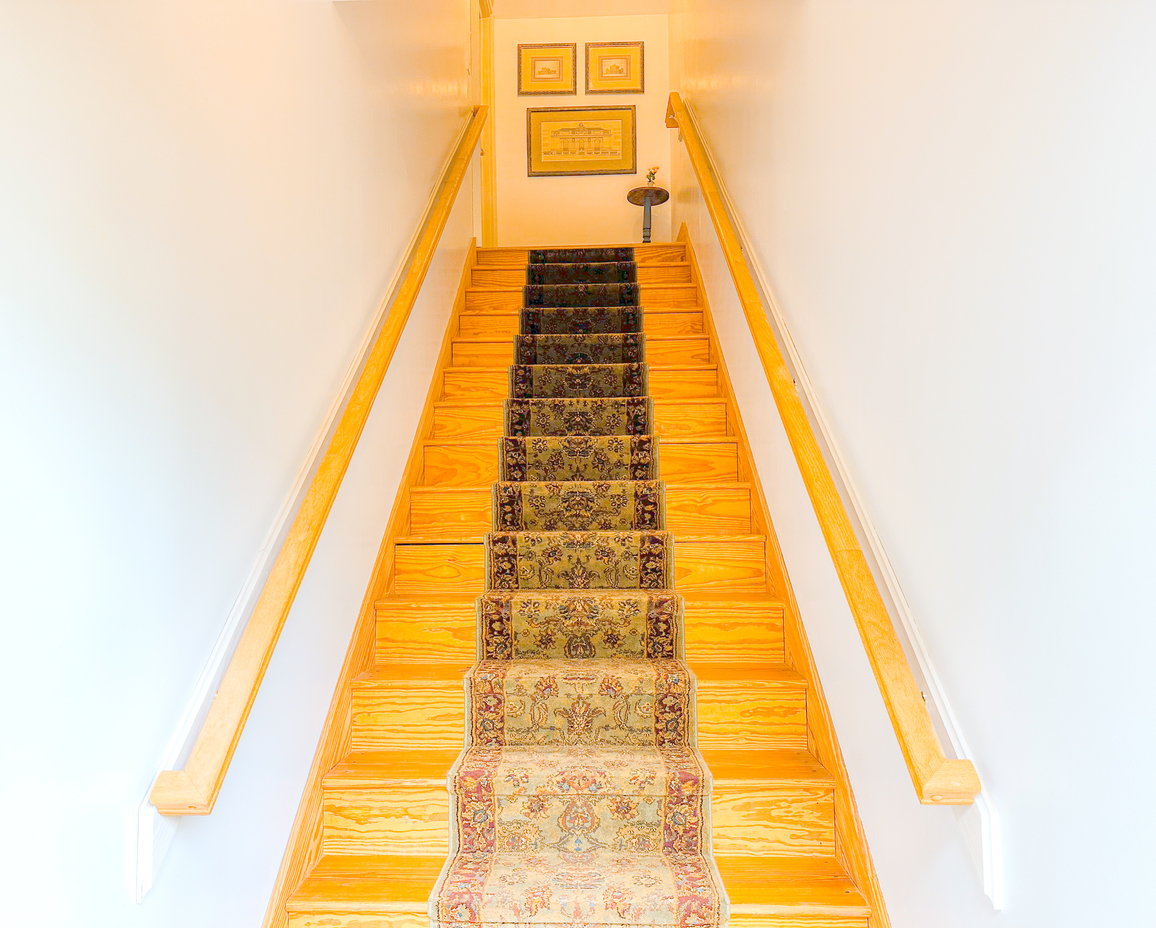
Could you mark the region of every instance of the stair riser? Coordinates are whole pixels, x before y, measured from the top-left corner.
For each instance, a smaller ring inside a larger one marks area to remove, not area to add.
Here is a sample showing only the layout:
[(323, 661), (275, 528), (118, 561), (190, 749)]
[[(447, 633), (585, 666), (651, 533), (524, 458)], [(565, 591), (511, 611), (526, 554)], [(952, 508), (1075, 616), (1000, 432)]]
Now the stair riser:
[[(751, 529), (751, 510), (750, 491), (745, 487), (715, 487), (708, 490), (673, 487), (666, 488), (666, 528), (677, 532), (728, 535), (748, 534)], [(492, 492), (489, 486), (452, 491), (424, 492), (417, 488), (410, 495), (410, 536), (458, 537), (483, 533), (492, 529)]]
[[(358, 687), (354, 688), (351, 751), (371, 751), (406, 748), (413, 749), (442, 748), (464, 744), (464, 688), (456, 685), (424, 686), (397, 685), (386, 687)], [(740, 692), (727, 685), (699, 681), (697, 714), (700, 747), (761, 747), (804, 750), (806, 746), (805, 715), (805, 687), (800, 684), (757, 685), (747, 683)]]
[[(518, 333), (519, 317), (515, 311), (493, 313), (463, 314), (459, 319), (459, 338), (472, 339), (512, 338)], [(643, 332), (649, 337), (664, 337), (701, 335), (704, 331), (702, 313), (698, 311), (669, 311), (665, 312), (647, 312), (643, 318)]]
[[(643, 308), (654, 307), (689, 307), (698, 305), (698, 294), (695, 285), (689, 284), (642, 285), (640, 289), (639, 303)], [(507, 311), (517, 313), (523, 306), (523, 293), (520, 285), (517, 289), (501, 290), (480, 290), (470, 289), (466, 291), (465, 313), (477, 312)]]
[[(686, 262), (686, 246), (680, 243), (631, 244), (634, 251), (634, 260), (639, 266), (659, 263)], [(484, 268), (490, 266), (502, 267), (517, 266), (524, 268), (528, 261), (528, 248), (479, 248), (477, 252), (478, 268)]]
[[(376, 613), (376, 639), (375, 660), (379, 663), (438, 663), (467, 664), (476, 658), (476, 617), (474, 604), (451, 600), (443, 604), (429, 603), (418, 609), (411, 607), (379, 606)], [(693, 661), (781, 662), (785, 659), (784, 648), (783, 615), (781, 608), (737, 607), (725, 608), (698, 606), (692, 600), (685, 608), (685, 639), (687, 659)]]
[[(654, 424), (655, 434), (660, 438), (691, 438), (722, 437), (727, 434), (727, 415), (725, 402), (700, 401), (690, 400), (676, 403), (656, 402), (654, 406), (655, 418)], [(484, 405), (440, 405), (435, 407), (433, 439), (441, 441), (499, 439), (504, 431), (502, 402)]]
[[(660, 478), (670, 482), (697, 483), (724, 483), (738, 481), (737, 445), (728, 442), (680, 443), (664, 442), (659, 445)], [(498, 479), (497, 439), (482, 445), (427, 445), (424, 450), (422, 484), (428, 486), (465, 487), (489, 485)]]
[[(505, 289), (526, 285), (526, 267), (497, 268), (477, 265), (472, 271), (472, 286), (478, 288), (492, 288)], [(637, 269), (637, 280), (645, 287), (654, 285), (691, 283), (690, 264), (678, 264), (672, 263), (667, 265), (640, 265)]]
[[(421, 786), (403, 785), (380, 789), (326, 789), (323, 802), (323, 854), (417, 854), (434, 855), (448, 853), (448, 821), (449, 797), (443, 781)], [(831, 789), (770, 788), (752, 789), (737, 783), (716, 784), (712, 798), (712, 836), (714, 853), (736, 855), (797, 854), (829, 856), (834, 853), (834, 798)]]
[[(714, 397), (718, 395), (717, 375), (715, 369), (667, 369), (651, 366), (649, 370), (649, 394), (657, 400), (676, 400), (694, 398)], [(443, 395), (445, 399), (478, 400), (490, 398), (502, 399), (509, 395), (509, 370), (476, 371), (465, 369), (447, 370), (444, 376)]]
[[(686, 592), (700, 590), (717, 592), (766, 591), (764, 542), (760, 536), (743, 539), (680, 541), (675, 537), (675, 589)], [(400, 544), (396, 547), (394, 592), (399, 594), (420, 593), (482, 593), (484, 577), (483, 545), (479, 542)]]
[[(688, 336), (681, 338), (647, 338), (645, 361), (653, 365), (696, 365), (712, 363), (708, 338)], [(483, 342), (458, 339), (454, 342), (452, 348), (452, 367), (507, 367), (514, 363), (514, 349), (512, 339), (499, 341)]]

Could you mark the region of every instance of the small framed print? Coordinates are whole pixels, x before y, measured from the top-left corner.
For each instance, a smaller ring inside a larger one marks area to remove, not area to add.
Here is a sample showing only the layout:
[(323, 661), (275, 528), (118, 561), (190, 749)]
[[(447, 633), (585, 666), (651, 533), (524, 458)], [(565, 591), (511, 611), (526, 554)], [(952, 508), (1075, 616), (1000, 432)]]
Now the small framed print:
[(586, 43), (586, 68), (585, 89), (587, 94), (644, 93), (644, 42)]
[(518, 95), (576, 94), (576, 43), (566, 44), (518, 44)]
[(636, 160), (636, 108), (632, 106), (591, 107), (527, 108), (527, 142), (528, 176), (554, 176), (637, 173)]

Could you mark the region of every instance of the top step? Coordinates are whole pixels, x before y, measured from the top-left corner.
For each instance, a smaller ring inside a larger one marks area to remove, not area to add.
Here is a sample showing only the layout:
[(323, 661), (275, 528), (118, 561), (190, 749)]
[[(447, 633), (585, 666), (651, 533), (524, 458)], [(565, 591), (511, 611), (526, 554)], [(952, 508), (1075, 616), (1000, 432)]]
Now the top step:
[[(681, 243), (671, 243), (653, 244), (633, 244), (625, 246), (610, 245), (586, 246), (580, 247), (630, 247), (634, 249), (635, 261), (639, 264), (682, 262), (687, 261), (685, 246)], [(477, 258), (479, 265), (524, 266), (528, 263), (528, 253), (530, 249), (526, 247), (489, 247), (477, 249)]]

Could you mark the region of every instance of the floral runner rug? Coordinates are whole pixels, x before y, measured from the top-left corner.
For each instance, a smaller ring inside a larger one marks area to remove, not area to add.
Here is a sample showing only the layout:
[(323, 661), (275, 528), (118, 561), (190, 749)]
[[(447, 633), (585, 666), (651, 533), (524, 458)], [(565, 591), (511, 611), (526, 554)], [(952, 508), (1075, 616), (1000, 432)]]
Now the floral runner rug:
[(636, 266), (630, 248), (531, 250), (499, 454), (499, 480), (493, 487), (493, 530), (485, 538), (486, 592), (478, 599), (478, 661), (465, 676), (466, 747), (449, 772), (451, 851), (429, 899), (432, 928), (646, 925), (710, 928), (726, 923), (728, 903), (710, 851), (710, 773), (696, 748), (695, 679), (684, 660), (682, 598), (673, 592), (673, 552), (653, 430)]

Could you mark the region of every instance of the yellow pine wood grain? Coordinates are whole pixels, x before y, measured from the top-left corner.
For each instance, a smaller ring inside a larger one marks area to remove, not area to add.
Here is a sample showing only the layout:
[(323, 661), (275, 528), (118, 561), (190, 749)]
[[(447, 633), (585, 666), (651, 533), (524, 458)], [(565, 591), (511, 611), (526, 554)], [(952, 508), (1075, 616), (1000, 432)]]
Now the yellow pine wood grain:
[[(666, 439), (659, 443), (660, 479), (690, 483), (728, 483), (738, 481), (738, 446), (734, 439), (722, 437), (703, 439)], [(433, 441), (425, 443), (423, 484), (429, 486), (466, 486), (489, 485), (497, 480), (498, 441), (489, 439), (454, 441)]]
[[(469, 665), (380, 665), (353, 682), (351, 751), (365, 751), (442, 749), (451, 745), (461, 745), (464, 731), (463, 675)], [(749, 747), (806, 750), (806, 683), (796, 674), (777, 665), (693, 665), (698, 678), (698, 728), (700, 745), (707, 747)]]
[[(375, 653), (377, 662), (449, 663), (460, 665), (473, 661), (476, 651), (476, 624), (475, 597), (469, 593), (391, 595), (379, 601), (376, 608), (377, 636)], [(711, 597), (690, 596), (686, 601), (686, 652), (689, 660), (712, 662), (739, 661), (780, 662), (784, 660), (783, 603), (770, 598), (759, 598), (751, 594), (739, 594), (729, 598)]]
[[(321, 859), (289, 900), (287, 906), (293, 928), (341, 925), (359, 928), (376, 924), (371, 919), (397, 919), (380, 921), (379, 925), (397, 928), (428, 928), (429, 920), (426, 903), (445, 857), (406, 855), (387, 856), (329, 855)], [(337, 921), (361, 916), (362, 920)]]
[[(655, 433), (659, 438), (685, 438), (722, 437), (727, 434), (727, 404), (725, 400), (701, 399), (678, 401), (654, 401)], [(474, 402), (447, 400), (435, 404), (433, 438), (441, 440), (474, 440), (493, 439), (495, 449), (504, 429), (502, 418), (504, 406), (501, 400)], [(660, 461), (665, 461), (664, 445), (660, 444)]]
[[(867, 918), (872, 913), (864, 898), (836, 860), (832, 858), (800, 856), (759, 857), (720, 855), (715, 859), (730, 898), (733, 924), (736, 916), (748, 919), (753, 916), (789, 916), (797, 918), (811, 916)], [(751, 925), (768, 924), (761, 921), (749, 921)]]
[(443, 594), (434, 596), (387, 597), (376, 603), (376, 662), (451, 663), (461, 665), (474, 659), (476, 652), (476, 612), (475, 597), (466, 595), (457, 597)]
[(751, 533), (751, 496), (749, 486), (704, 485), (692, 486), (667, 483), (666, 489), (666, 528), (673, 533), (737, 535), (745, 535)]
[[(712, 363), (709, 340), (705, 335), (689, 336), (660, 336), (648, 337), (646, 343), (646, 361), (652, 365), (693, 366)], [(455, 339), (453, 347), (453, 367), (506, 368), (514, 362), (514, 350), (513, 337), (494, 339)]]
[(746, 788), (742, 781), (715, 782), (711, 804), (712, 838), (714, 853), (725, 855), (803, 854), (817, 856), (833, 856), (835, 849), (833, 788), (769, 789), (757, 786)]
[[(766, 592), (763, 536), (720, 536), (674, 538), (675, 588), (681, 592), (699, 591), (726, 592), (745, 591)], [(483, 546), (480, 540), (459, 541), (410, 538), (399, 540), (396, 547), (394, 593), (482, 593), (484, 580)]]
[(708, 339), (701, 335), (663, 336), (646, 337), (646, 359), (648, 363), (658, 365), (674, 365), (681, 366), (706, 364), (713, 363)]
[[(519, 312), (523, 306), (523, 291), (521, 285), (505, 289), (490, 289), (468, 288), (466, 296), (466, 313), (493, 311)], [(678, 284), (641, 285), (639, 295), (640, 305), (648, 311), (653, 307), (691, 307), (697, 305), (697, 290), (692, 283)]]
[(829, 915), (815, 915), (805, 914), (796, 916), (780, 914), (770, 915), (734, 914), (733, 910), (727, 928), (870, 928), (870, 919), (864, 915), (849, 916)]
[(412, 910), (404, 912), (370, 913), (363, 912), (349, 913), (340, 912), (294, 913), (289, 916), (288, 928), (429, 928), (430, 923), (428, 912), (415, 903)]
[[(379, 789), (327, 789), (325, 793), (322, 848), (325, 854), (418, 854), (432, 855), (448, 853), (448, 799), (444, 773), (422, 787), (411, 784), (397, 785), (385, 780)], [(800, 817), (806, 813), (801, 808), (797, 813)]]
[(432, 441), (425, 443), (423, 450), (423, 485), (443, 487), (489, 485), (498, 479), (498, 438), (490, 440)]
[[(472, 287), (479, 289), (491, 288), (506, 289), (523, 286), (526, 282), (526, 269), (522, 267), (505, 267), (479, 266), (474, 269), (472, 277)], [(643, 285), (655, 285), (675, 283), (687, 283), (691, 281), (689, 264), (685, 262), (671, 263), (664, 264), (640, 264), (637, 269), (638, 282)]]
[(717, 369), (712, 365), (679, 366), (659, 365), (652, 362), (649, 368), (649, 385), (650, 395), (657, 400), (672, 400), (695, 398), (717, 397), (718, 392)]
[(749, 661), (776, 663), (785, 661), (784, 638), (784, 605), (777, 600), (741, 593), (730, 599), (711, 598), (708, 594), (692, 595), (685, 600), (685, 647), (688, 660), (706, 662)]
[[(431, 856), (390, 856), (330, 855), (322, 858), (288, 903), (291, 928), (429, 928), (426, 901), (445, 859)], [(717, 862), (732, 902), (731, 926), (739, 924), (746, 928), (864, 928), (867, 924), (867, 910), (862, 897), (834, 862), (823, 858), (766, 858), (759, 860), (721, 856)], [(768, 900), (764, 905), (751, 899)]]
[(445, 748), (450, 745), (462, 745), (464, 736), (463, 676), (467, 666), (431, 665), (416, 672), (406, 673), (413, 665), (381, 665), (354, 681), (350, 749), (358, 752), (394, 749), (416, 750)]
[[(691, 486), (666, 484), (666, 522), (670, 531), (688, 531), (701, 530), (703, 534), (735, 535), (750, 533), (750, 489), (746, 486), (727, 486), (723, 485)], [(410, 494), (410, 536), (453, 536), (461, 533), (480, 534), (492, 529), (492, 487), (413, 487)]]
[[(703, 333), (702, 313), (695, 310), (658, 307), (646, 311), (643, 318), (643, 331), (649, 337), (695, 336)], [(459, 325), (459, 336), (464, 339), (482, 339), (511, 338), (518, 333), (519, 317), (515, 311), (491, 311), (462, 314)]]
[(401, 594), (412, 593), (446, 593), (471, 592), (476, 595), (482, 592), (484, 584), (483, 550), (480, 542), (465, 543), (403, 543), (396, 546), (394, 592)]
[(802, 750), (807, 749), (806, 708), (806, 682), (797, 674), (778, 665), (729, 664), (724, 665), (691, 663), (698, 680), (697, 720), (700, 748), (772, 748)]
[[(602, 246), (597, 245), (592, 247), (630, 247), (634, 249), (635, 262), (639, 265), (672, 262), (686, 262), (686, 254), (684, 246), (680, 243), (621, 243)], [(478, 248), (478, 264), (484, 266), (518, 266), (524, 268), (528, 261), (528, 248), (506, 246)]]
[(444, 536), (457, 537), (478, 535), (492, 529), (492, 489), (487, 486), (465, 488), (448, 487), (419, 487), (412, 489), (410, 497), (410, 536)]
[[(323, 851), (327, 854), (426, 855), (447, 852), (449, 799), (444, 775), (456, 755), (451, 751), (406, 750), (352, 755), (325, 782)], [(833, 782), (811, 756), (803, 752), (770, 751), (713, 752), (706, 758), (714, 774), (712, 821), (716, 853), (739, 855), (797, 854), (829, 857), (834, 853)], [(719, 757), (724, 754), (741, 759), (735, 764)]]
[[(715, 397), (718, 391), (716, 369), (711, 365), (677, 366), (657, 366), (652, 364), (649, 368), (649, 393), (654, 399), (673, 400), (688, 398)], [(509, 366), (490, 368), (464, 367), (447, 369), (444, 375), (445, 399), (506, 398), (509, 394)]]
[(453, 349), (453, 367), (481, 367), (486, 368), (507, 367), (513, 363), (514, 355), (514, 343), (512, 337), (496, 339), (469, 339), (461, 338), (455, 339)]
[(720, 536), (716, 538), (705, 536), (692, 537), (675, 535), (675, 590), (706, 590), (722, 592), (744, 591), (765, 592), (767, 587), (763, 536)]

